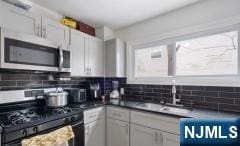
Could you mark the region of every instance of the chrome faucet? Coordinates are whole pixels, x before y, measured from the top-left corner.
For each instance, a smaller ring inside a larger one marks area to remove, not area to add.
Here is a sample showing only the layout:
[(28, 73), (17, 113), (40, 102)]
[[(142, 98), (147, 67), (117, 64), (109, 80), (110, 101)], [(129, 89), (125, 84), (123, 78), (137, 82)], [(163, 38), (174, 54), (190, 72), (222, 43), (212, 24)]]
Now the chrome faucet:
[(172, 92), (173, 99), (172, 104), (174, 105), (178, 105), (178, 102), (180, 102), (180, 99), (177, 99), (176, 96), (176, 81), (174, 80), (173, 79)]

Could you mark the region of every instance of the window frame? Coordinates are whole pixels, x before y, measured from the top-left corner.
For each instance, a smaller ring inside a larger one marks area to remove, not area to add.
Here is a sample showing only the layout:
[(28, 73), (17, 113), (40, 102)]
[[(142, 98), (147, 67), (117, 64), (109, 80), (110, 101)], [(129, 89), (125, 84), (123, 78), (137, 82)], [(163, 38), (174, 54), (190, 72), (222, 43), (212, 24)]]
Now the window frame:
[[(171, 37), (170, 39), (160, 40), (162, 41), (155, 41), (150, 43), (138, 44), (134, 44), (136, 45), (129, 43), (127, 45), (127, 82), (131, 84), (153, 84), (170, 85), (172, 84), (172, 80), (176, 80), (177, 84), (181, 85), (206, 86), (240, 86), (240, 25), (238, 24), (239, 25), (235, 25), (222, 28), (208, 30), (206, 31), (200, 31), (196, 33), (190, 33), (188, 34), (175, 37)], [(166, 77), (135, 77), (135, 49), (139, 49), (154, 46), (161, 45), (165, 45), (172, 46), (169, 48), (175, 49), (176, 45), (176, 42), (191, 39), (218, 34), (227, 32), (231, 32), (232, 31), (238, 31), (238, 60), (237, 65), (238, 67), (238, 71), (236, 75), (228, 75), (230, 74), (224, 75), (176, 75), (176, 51), (170, 56), (174, 57), (171, 60), (172, 66), (170, 67), (174, 70), (174, 74), (170, 76)]]
[[(175, 45), (174, 48), (172, 46), (172, 44), (166, 44), (166, 42), (164, 43), (165, 42), (160, 42), (160, 43), (156, 45), (161, 46), (166, 46), (167, 49), (171, 49), (172, 51), (170, 52), (174, 53), (173, 52), (175, 53), (173, 49), (176, 49), (175, 48)], [(134, 77), (137, 78), (160, 78), (158, 77), (135, 77), (136, 73), (135, 70), (136, 72), (136, 66), (137, 68), (135, 61), (136, 61), (135, 52), (134, 53)], [(150, 45), (146, 47), (135, 48), (134, 51), (144, 49), (152, 49), (150, 48), (154, 46), (152, 45)], [(170, 74), (170, 76), (174, 74), (172, 74), (173, 72), (172, 73), (173, 69), (173, 66), (171, 66), (171, 70), (168, 65), (168, 76), (162, 76), (164, 77), (168, 77)], [(169, 57), (171, 57), (174, 55), (172, 54), (172, 55), (168, 55), (168, 60), (168, 64), (173, 64), (173, 59), (169, 59)], [(169, 71), (170, 69), (170, 73)]]

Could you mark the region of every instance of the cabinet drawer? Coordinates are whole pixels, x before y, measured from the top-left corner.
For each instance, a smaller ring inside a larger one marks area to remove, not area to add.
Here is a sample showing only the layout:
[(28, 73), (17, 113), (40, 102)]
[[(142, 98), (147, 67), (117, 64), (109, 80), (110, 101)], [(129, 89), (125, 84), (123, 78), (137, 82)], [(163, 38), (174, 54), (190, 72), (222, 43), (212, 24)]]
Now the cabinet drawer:
[(85, 111), (84, 112), (84, 122), (85, 124), (88, 123), (95, 121), (99, 119), (104, 118), (105, 110), (105, 108), (104, 107), (100, 107), (98, 108), (92, 109)]
[(107, 117), (110, 118), (117, 119), (123, 121), (129, 122), (129, 111), (125, 109), (113, 107), (109, 107), (108, 105), (107, 110)]
[(180, 127), (179, 125), (180, 119), (162, 115), (151, 114), (142, 112), (139, 112), (131, 111), (131, 120), (130, 118), (131, 123), (133, 123), (141, 125), (152, 128), (167, 132), (180, 135), (179, 134), (180, 132)]

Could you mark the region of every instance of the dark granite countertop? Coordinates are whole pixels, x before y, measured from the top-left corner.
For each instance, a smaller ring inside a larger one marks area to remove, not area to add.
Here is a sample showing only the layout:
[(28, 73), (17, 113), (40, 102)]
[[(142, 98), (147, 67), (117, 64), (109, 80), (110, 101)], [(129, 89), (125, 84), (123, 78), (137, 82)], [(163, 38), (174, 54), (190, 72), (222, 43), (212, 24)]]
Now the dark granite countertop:
[(104, 102), (100, 101), (91, 101), (81, 104), (76, 104), (76, 106), (80, 106), (84, 107), (84, 110), (86, 110), (102, 106), (107, 105), (108, 105), (125, 108), (132, 110), (141, 111), (157, 114), (161, 114), (171, 116), (182, 118), (223, 118), (240, 118), (240, 113), (232, 112), (221, 112), (213, 110), (201, 109), (194, 108), (192, 109), (186, 109), (189, 110), (187, 113), (176, 112), (166, 111), (157, 110), (146, 108), (142, 108), (138, 106), (141, 102), (142, 103), (144, 102), (126, 101), (121, 101), (113, 100), (111, 101)]

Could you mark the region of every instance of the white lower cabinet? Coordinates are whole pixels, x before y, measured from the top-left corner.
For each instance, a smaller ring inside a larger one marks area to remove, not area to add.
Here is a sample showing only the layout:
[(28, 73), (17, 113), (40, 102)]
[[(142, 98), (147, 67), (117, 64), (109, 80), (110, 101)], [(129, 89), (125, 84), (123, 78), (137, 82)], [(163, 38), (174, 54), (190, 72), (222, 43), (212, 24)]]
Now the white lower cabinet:
[(85, 146), (105, 146), (105, 111), (105, 107), (100, 107), (92, 109), (85, 111), (84, 112), (84, 117), (85, 141)]
[(89, 123), (86, 125), (85, 126), (85, 146), (105, 146), (105, 123), (104, 119), (101, 119), (97, 120), (93, 122)]
[(129, 141), (130, 136), (129, 129), (129, 123), (127, 122), (122, 121), (108, 118), (107, 121), (107, 146), (129, 146), (130, 142)]
[(84, 113), (85, 133), (85, 146), (180, 146), (179, 125), (179, 118), (157, 114), (152, 114), (150, 113), (137, 111), (133, 110), (131, 111), (127, 109), (118, 107), (110, 106), (106, 106), (106, 113), (104, 107), (101, 107), (85, 111)]
[(179, 136), (177, 135), (172, 134), (164, 132), (154, 129), (138, 125), (135, 124), (131, 124), (131, 146), (179, 146), (180, 144), (179, 140)]
[(171, 133), (162, 132), (163, 140), (163, 146), (180, 146), (180, 136), (179, 135), (169, 134)]
[(159, 133), (159, 131), (149, 128), (142, 126), (140, 126), (135, 124), (131, 124), (131, 146), (162, 146), (162, 142), (161, 137)]

